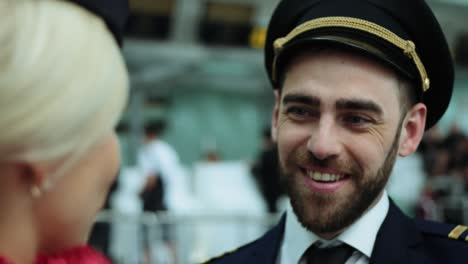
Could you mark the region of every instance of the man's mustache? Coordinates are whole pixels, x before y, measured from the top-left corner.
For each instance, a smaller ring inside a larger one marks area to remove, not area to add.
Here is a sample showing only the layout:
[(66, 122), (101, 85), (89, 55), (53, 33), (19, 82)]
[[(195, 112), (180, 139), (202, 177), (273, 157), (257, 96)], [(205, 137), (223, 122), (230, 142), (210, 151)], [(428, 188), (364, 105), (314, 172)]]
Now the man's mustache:
[(324, 159), (319, 159), (314, 156), (310, 151), (304, 150), (298, 150), (291, 158), (292, 164), (296, 164), (300, 166), (317, 167), (336, 170), (354, 177), (356, 177), (362, 174), (362, 172), (360, 168), (355, 162), (351, 161), (347, 161), (341, 160), (336, 157), (332, 157)]

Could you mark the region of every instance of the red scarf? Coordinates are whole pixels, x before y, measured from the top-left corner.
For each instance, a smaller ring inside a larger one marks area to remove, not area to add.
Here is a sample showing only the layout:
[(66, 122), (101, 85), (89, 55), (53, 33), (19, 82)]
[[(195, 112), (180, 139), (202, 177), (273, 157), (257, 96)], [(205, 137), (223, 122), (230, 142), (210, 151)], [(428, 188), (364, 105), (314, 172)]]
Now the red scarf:
[[(88, 246), (80, 246), (63, 252), (59, 254), (49, 255), (39, 255), (36, 260), (35, 264), (112, 264), (109, 260), (99, 252)], [(0, 264), (13, 264), (12, 262), (0, 256)]]

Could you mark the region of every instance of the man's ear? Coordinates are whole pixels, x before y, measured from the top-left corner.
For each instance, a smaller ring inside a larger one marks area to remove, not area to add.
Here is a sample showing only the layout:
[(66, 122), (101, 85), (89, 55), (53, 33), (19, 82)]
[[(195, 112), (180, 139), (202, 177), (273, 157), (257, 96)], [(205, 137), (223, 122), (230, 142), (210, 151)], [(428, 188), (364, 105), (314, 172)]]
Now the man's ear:
[(426, 106), (422, 103), (418, 103), (411, 108), (408, 112), (403, 122), (398, 154), (403, 157), (408, 156), (414, 153), (422, 139), (425, 129), (427, 110)]
[(280, 94), (278, 89), (275, 89), (274, 91), (275, 103), (274, 108), (272, 113), (271, 132), (272, 140), (275, 142), (277, 142), (277, 132), (278, 120), (280, 104)]

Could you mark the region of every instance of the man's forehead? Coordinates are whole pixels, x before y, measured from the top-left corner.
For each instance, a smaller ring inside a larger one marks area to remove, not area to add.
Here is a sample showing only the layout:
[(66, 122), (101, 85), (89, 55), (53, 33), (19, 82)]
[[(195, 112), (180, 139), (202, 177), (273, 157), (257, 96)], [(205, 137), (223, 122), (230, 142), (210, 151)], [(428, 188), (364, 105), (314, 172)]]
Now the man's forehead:
[(338, 62), (343, 65), (352, 64), (354, 69), (365, 68), (372, 69), (372, 72), (377, 75), (384, 75), (395, 79), (395, 80), (404, 78), (401, 76), (391, 68), (384, 63), (370, 56), (350, 50), (342, 49), (338, 49), (331, 47), (319, 47), (321, 48), (316, 48), (299, 51), (294, 55), (292, 56), (285, 69), (285, 75), (296, 65), (299, 65), (307, 63), (315, 63), (319, 68), (330, 62)]
[[(399, 81), (392, 71), (383, 73), (369, 65), (371, 72), (362, 73), (358, 71), (350, 74), (348, 69), (357, 68), (353, 65), (334, 71), (327, 68), (321, 68), (320, 58), (315, 68), (319, 70), (314, 73), (314, 69), (308, 68), (292, 68), (290, 73), (286, 78), (280, 96), (281, 104), (285, 105), (290, 104), (302, 104), (315, 107), (332, 108), (338, 110), (344, 110), (348, 109), (359, 110), (369, 110), (380, 115), (384, 112), (391, 111), (390, 108), (399, 109), (400, 103), (400, 94)], [(303, 60), (303, 64), (307, 65), (307, 60)], [(386, 74), (384, 79), (381, 74)]]
[(347, 95), (356, 98), (372, 97), (372, 94), (381, 93), (388, 94), (389, 92), (399, 95), (400, 77), (391, 69), (382, 65), (374, 60), (361, 55), (341, 51), (331, 50), (323, 50), (318, 53), (310, 52), (301, 54), (295, 57), (291, 62), (285, 74), (282, 90), (290, 91), (295, 93), (308, 90), (315, 91), (316, 95), (319, 91), (323, 94), (329, 93), (328, 97), (332, 97), (335, 93), (339, 93), (334, 96)]

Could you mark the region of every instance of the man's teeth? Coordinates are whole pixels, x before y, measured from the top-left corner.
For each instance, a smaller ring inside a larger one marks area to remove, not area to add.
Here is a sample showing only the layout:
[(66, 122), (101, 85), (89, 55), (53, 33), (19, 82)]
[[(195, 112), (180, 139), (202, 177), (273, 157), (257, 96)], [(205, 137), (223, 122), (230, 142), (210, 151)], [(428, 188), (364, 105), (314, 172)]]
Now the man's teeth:
[(307, 171), (308, 176), (314, 180), (316, 181), (327, 182), (332, 182), (337, 181), (345, 177), (343, 176), (345, 175), (332, 174), (315, 172), (313, 171)]

